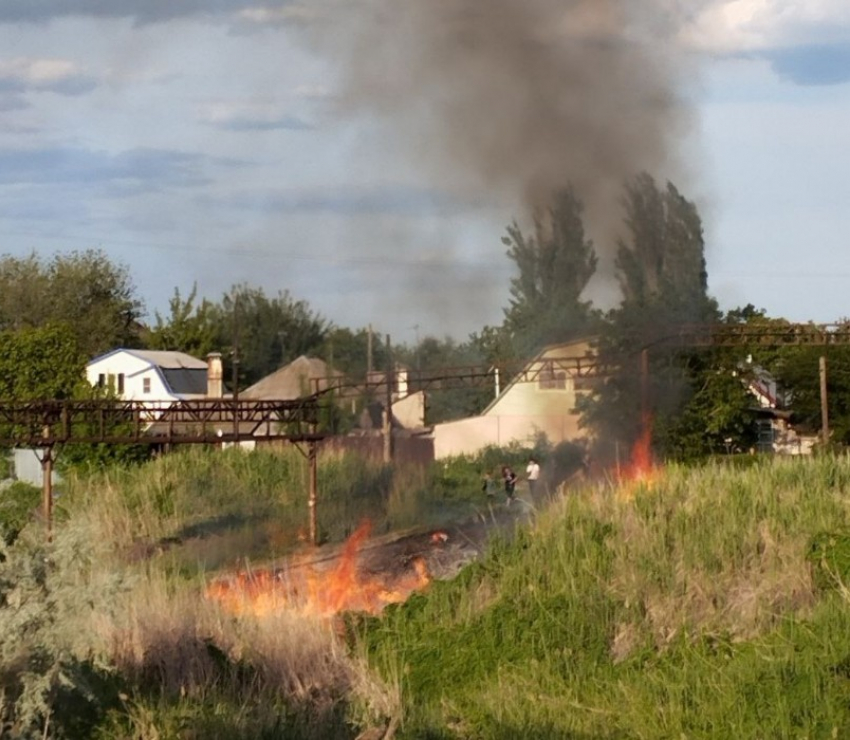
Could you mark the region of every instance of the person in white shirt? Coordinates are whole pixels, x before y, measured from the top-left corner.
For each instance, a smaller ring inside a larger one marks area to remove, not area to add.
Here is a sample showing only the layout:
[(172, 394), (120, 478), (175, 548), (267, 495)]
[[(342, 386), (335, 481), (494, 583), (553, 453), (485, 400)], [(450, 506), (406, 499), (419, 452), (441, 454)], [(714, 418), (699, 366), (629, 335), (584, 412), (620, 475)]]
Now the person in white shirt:
[(532, 457), (529, 461), (526, 471), (530, 494), (532, 497), (536, 493), (536, 489), (540, 474), (540, 466), (536, 459)]

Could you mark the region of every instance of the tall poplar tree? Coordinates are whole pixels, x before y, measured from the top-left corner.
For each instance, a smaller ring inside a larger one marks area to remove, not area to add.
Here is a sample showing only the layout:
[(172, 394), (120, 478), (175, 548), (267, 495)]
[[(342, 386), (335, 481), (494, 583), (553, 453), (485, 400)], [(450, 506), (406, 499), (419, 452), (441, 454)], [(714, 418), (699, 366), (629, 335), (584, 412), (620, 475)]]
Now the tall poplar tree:
[[(661, 189), (650, 174), (642, 173), (625, 185), (623, 202), (625, 233), (617, 243), (616, 269), (623, 296), (621, 306), (611, 311), (599, 345), (599, 353), (608, 366), (618, 367), (619, 371), (599, 382), (592, 396), (580, 402), (584, 425), (594, 430), (598, 439), (622, 444), (626, 450), (651, 420), (656, 430), (670, 430), (693, 397), (695, 384), (703, 374), (711, 372), (710, 363), (694, 362), (693, 351), (676, 346), (672, 340), (681, 324), (714, 322), (720, 319), (716, 303), (708, 294), (703, 227), (696, 205), (684, 197), (671, 182)], [(645, 379), (641, 373), (641, 357), (646, 349), (650, 371)], [(655, 442), (663, 435), (655, 434)]]
[(546, 345), (570, 340), (584, 335), (592, 324), (593, 314), (590, 302), (583, 299), (583, 294), (597, 267), (597, 258), (592, 241), (586, 235), (583, 220), (583, 205), (573, 189), (567, 188), (555, 194), (551, 205), (535, 217), (532, 235), (525, 235), (514, 221), (502, 241), (508, 248), (507, 255), (518, 267), (518, 275), (512, 279), (510, 289), (510, 306), (506, 309), (504, 328), (511, 336), (513, 345), (520, 356), (531, 354)]

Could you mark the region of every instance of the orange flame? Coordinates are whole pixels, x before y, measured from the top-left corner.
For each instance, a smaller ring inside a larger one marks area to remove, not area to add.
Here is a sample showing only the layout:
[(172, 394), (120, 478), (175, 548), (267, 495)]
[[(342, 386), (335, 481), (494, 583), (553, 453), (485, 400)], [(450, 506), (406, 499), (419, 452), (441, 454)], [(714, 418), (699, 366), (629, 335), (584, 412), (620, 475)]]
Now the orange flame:
[(621, 481), (649, 484), (657, 477), (658, 469), (653, 458), (651, 447), (652, 435), (652, 419), (648, 416), (643, 417), (641, 433), (633, 445), (629, 462), (620, 472), (619, 476)]
[(357, 560), (363, 544), (369, 537), (371, 526), (367, 521), (347, 541), (335, 567), (326, 571), (320, 571), (316, 565), (294, 565), (284, 570), (261, 570), (239, 573), (235, 576), (214, 581), (206, 588), (206, 596), (219, 602), (226, 609), (234, 613), (262, 616), (288, 609), (328, 617), (347, 611), (363, 612), (377, 616), (388, 604), (404, 602), (414, 591), (420, 590), (429, 584), (431, 579), (425, 561), (421, 558), (414, 559), (402, 573), (394, 575), (369, 575), (360, 571)]

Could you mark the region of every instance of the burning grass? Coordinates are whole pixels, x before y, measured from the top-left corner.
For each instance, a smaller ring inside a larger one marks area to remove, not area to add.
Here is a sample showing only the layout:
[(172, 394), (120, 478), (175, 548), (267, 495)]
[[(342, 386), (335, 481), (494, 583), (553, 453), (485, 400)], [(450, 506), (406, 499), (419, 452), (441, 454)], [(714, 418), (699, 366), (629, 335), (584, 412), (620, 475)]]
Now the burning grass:
[[(5, 608), (0, 610), (0, 675), (34, 691), (48, 684), (47, 676), (16, 672), (29, 656), (54, 658), (58, 666), (102, 666), (108, 688), (97, 720), (100, 737), (186, 737), (187, 729), (202, 737), (353, 738), (365, 726), (388, 728), (398, 739), (425, 737), (737, 737), (850, 737), (850, 593), (845, 582), (850, 538), (850, 459), (825, 457), (811, 460), (763, 460), (742, 471), (716, 463), (697, 470), (671, 465), (624, 497), (616, 483), (567, 490), (528, 527), (492, 544), (489, 554), (449, 581), (435, 580), (410, 557), (393, 560), (394, 567), (378, 568), (367, 529), (358, 530), (332, 557), (306, 559), (287, 568), (246, 571), (230, 579), (208, 580), (172, 570), (167, 556), (128, 561), (123, 550), (104, 556), (120, 528), (98, 530), (106, 522), (138, 525), (141, 519), (112, 519), (94, 507), (121, 504), (116, 497), (87, 497), (92, 529), (69, 549), (66, 540), (84, 513), (78, 510), (71, 524), (58, 523), (54, 551), (11, 552), (0, 573)], [(134, 502), (135, 511), (161, 507), (157, 526), (189, 526), (178, 514), (187, 501)], [(171, 471), (150, 474), (153, 499), (169, 486)], [(345, 641), (331, 616), (341, 611), (361, 612), (346, 618)], [(422, 546), (446, 550), (453, 544), (425, 534)], [(60, 721), (51, 711), (46, 693), (47, 726)]]
[(372, 529), (368, 522), (361, 525), (345, 544), (339, 556), (320, 565), (302, 556), (302, 562), (294, 558), (286, 568), (245, 571), (213, 581), (206, 589), (207, 597), (222, 604), (228, 611), (238, 614), (250, 614), (261, 617), (286, 611), (312, 615), (322, 618), (334, 617), (343, 612), (362, 612), (374, 615), (380, 614), (387, 605), (404, 602), (412, 592), (424, 589), (431, 581), (425, 561), (422, 557), (415, 558), (401, 568), (391, 567), (384, 572), (371, 573), (362, 568), (358, 557)]

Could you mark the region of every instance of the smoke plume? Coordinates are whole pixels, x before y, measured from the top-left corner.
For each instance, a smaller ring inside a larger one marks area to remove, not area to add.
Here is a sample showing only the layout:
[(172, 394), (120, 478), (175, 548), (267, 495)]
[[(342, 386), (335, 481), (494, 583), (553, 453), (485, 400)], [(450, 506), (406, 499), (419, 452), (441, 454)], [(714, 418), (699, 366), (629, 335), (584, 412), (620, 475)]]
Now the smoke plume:
[(678, 0), (327, 0), (322, 6), (326, 15), (314, 37), (324, 54), (336, 60), (340, 76), (340, 104), (345, 112), (380, 116), (432, 185), (465, 196), (510, 202), (530, 215), (548, 204), (553, 192), (571, 182), (585, 202), (590, 223), (604, 229), (605, 213), (616, 208), (624, 180), (643, 170), (662, 176), (681, 176), (678, 146), (687, 127), (687, 110), (677, 92), (682, 59), (676, 54), (674, 11)]

